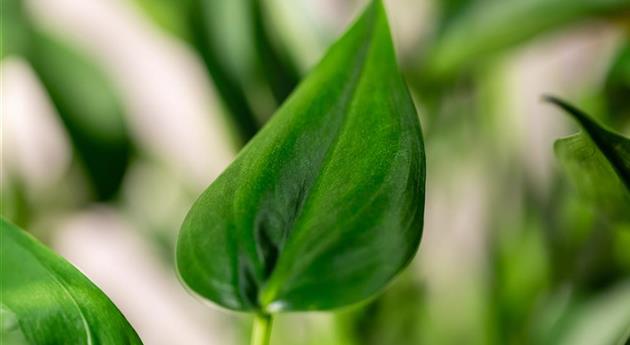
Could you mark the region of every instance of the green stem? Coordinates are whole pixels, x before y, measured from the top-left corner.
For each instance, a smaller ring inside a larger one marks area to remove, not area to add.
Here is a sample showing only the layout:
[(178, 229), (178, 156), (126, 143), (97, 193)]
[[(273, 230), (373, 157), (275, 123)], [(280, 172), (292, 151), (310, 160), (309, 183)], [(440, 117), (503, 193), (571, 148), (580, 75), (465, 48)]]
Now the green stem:
[(272, 316), (267, 314), (256, 314), (254, 320), (252, 336), (250, 345), (269, 345), (269, 341), (271, 333), (272, 323)]

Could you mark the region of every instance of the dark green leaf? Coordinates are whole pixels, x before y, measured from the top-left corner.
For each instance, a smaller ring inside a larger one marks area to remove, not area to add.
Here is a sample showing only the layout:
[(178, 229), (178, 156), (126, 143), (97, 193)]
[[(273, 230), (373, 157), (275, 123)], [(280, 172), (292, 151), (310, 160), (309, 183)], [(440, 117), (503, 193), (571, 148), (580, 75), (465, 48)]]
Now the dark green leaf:
[(567, 103), (555, 97), (546, 97), (548, 101), (560, 107), (568, 113), (580, 124), (584, 131), (570, 137), (558, 140), (555, 144), (555, 151), (576, 186), (582, 194), (596, 202), (601, 209), (606, 210), (608, 214), (616, 218), (630, 219), (630, 165), (630, 140), (618, 134), (604, 128), (583, 112)]
[(178, 240), (177, 264), (182, 280), (193, 290), (204, 297), (229, 309), (262, 311), (331, 309), (363, 300), (381, 290), (413, 257), (421, 236), (424, 202), (425, 160), (419, 121), (407, 89), (399, 73), (384, 9), (380, 1), (374, 1), (356, 23), (329, 51), (320, 63), (255, 138), (244, 148), (235, 161), (196, 201), (185, 220)]
[[(257, 117), (246, 96), (244, 88), (231, 65), (247, 66), (248, 63), (238, 63), (250, 55), (240, 50), (235, 54), (230, 55), (231, 51), (239, 47), (252, 47), (242, 34), (244, 30), (237, 31), (235, 35), (229, 35), (218, 27), (221, 23), (220, 19), (227, 20), (231, 17), (225, 15), (216, 7), (234, 6), (243, 1), (214, 1), (192, 0), (188, 18), (192, 43), (199, 52), (223, 102), (235, 121), (239, 135), (245, 143), (259, 130), (259, 124)], [(240, 28), (236, 21), (225, 26), (225, 31), (234, 28)], [(235, 44), (222, 44), (221, 37)], [(238, 16), (234, 19), (243, 19)]]
[(120, 187), (132, 153), (131, 139), (127, 130), (122, 105), (117, 93), (102, 71), (93, 62), (65, 43), (34, 28), (30, 30), (29, 47), (26, 56), (49, 95), (72, 141), (73, 146), (91, 181), (98, 199), (105, 200), (113, 197)]
[(262, 0), (250, 0), (254, 29), (256, 48), (259, 61), (258, 62), (263, 75), (267, 81), (276, 101), (280, 104), (286, 99), (296, 86), (299, 80), (299, 76), (296, 68), (286, 53), (275, 47), (265, 24)]
[(439, 10), (439, 20), (437, 24), (439, 32), (449, 27), (450, 24), (458, 19), (461, 15), (465, 13), (470, 6), (475, 4), (476, 0), (437, 0), (437, 6)]
[[(214, 1), (192, 0), (191, 17), (189, 21), (194, 45), (200, 53), (212, 78), (228, 109), (236, 119), (244, 139), (249, 140), (275, 109), (277, 103), (283, 102), (298, 82), (298, 74), (286, 55), (274, 45), (264, 22), (263, 4), (258, 0), (233, 0), (228, 2)], [(248, 97), (250, 92), (254, 97)]]
[(231, 116), (242, 143), (250, 140), (275, 109), (277, 104), (282, 103), (294, 88), (299, 80), (299, 75), (294, 65), (279, 43), (273, 40), (267, 29), (265, 20), (264, 5), (260, 0), (242, 0), (220, 1), (188, 0), (177, 1), (163, 0), (136, 0), (156, 22), (190, 43), (200, 54), (222, 100)]
[(630, 97), (627, 96), (630, 95), (630, 37), (628, 37), (616, 56), (607, 75), (603, 90), (604, 98), (609, 117), (608, 120), (613, 126), (620, 128), (630, 125)]
[(2, 292), (0, 296), (0, 339), (11, 344), (27, 343), (32, 345), (93, 344), (141, 344), (140, 339), (124, 317), (110, 300), (101, 291), (73, 266), (38, 242), (20, 229), (0, 218), (0, 287)]
[(2, 31), (1, 56), (10, 55), (17, 55), (28, 60), (46, 90), (64, 125), (73, 144), (74, 149), (86, 172), (98, 199), (105, 200), (112, 198), (118, 190), (132, 154), (131, 140), (125, 125), (123, 110), (119, 97), (103, 71), (91, 60), (63, 41), (53, 37), (38, 28), (29, 17), (22, 0), (2, 0)]

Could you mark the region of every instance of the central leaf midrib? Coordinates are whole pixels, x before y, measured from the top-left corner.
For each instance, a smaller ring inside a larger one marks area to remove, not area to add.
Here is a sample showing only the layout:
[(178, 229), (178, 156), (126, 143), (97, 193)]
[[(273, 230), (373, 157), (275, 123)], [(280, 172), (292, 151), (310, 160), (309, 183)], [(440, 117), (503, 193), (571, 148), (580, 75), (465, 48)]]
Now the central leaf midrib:
[[(331, 159), (331, 155), (334, 151), (346, 126), (348, 118), (348, 111), (351, 107), (355, 98), (356, 92), (364, 75), (366, 65), (370, 49), (374, 40), (373, 33), (377, 24), (377, 15), (376, 9), (370, 13), (371, 18), (366, 18), (368, 27), (363, 34), (365, 38), (359, 48), (354, 59), (355, 61), (347, 83), (340, 95), (338, 100), (330, 113), (326, 116), (334, 120), (338, 119), (338, 124), (332, 127), (335, 130), (334, 135), (329, 135), (332, 139), (327, 142), (325, 146), (324, 153), (319, 160), (314, 162), (313, 166), (313, 170), (318, 171), (322, 171), (327, 162)], [(304, 187), (301, 197), (297, 201), (298, 205), (286, 225), (282, 232), (282, 240), (277, 249), (279, 258), (280, 257), (287, 240), (292, 234), (296, 220), (300, 217), (306, 203), (311, 195), (312, 187), (317, 184), (318, 179), (323, 175), (316, 173), (310, 181), (304, 181)], [(271, 273), (262, 284), (266, 284), (274, 274), (275, 270), (276, 261), (271, 269)], [(265, 304), (260, 299), (260, 291), (265, 289), (264, 285), (259, 290), (259, 298), (258, 302), (259, 306)]]
[[(340, 133), (342, 133), (347, 123), (348, 111), (353, 102), (357, 90), (362, 78), (369, 49), (373, 40), (369, 38), (360, 47), (355, 57), (356, 63), (355, 63), (347, 85), (341, 93), (338, 101), (328, 117), (338, 122), (333, 127), (336, 132), (328, 137), (332, 138), (326, 142), (324, 153), (319, 160), (314, 162), (313, 166), (313, 170), (321, 172), (326, 164), (330, 159), (332, 153), (340, 140)], [(284, 230), (285, 236), (282, 237), (286, 240), (294, 226), (295, 222), (301, 214), (305, 204), (311, 194), (312, 188), (323, 174), (315, 174), (312, 179), (303, 181), (304, 188), (299, 199), (299, 206), (295, 208), (294, 212), (289, 222)], [(373, 29), (373, 25), (365, 34), (367, 37), (371, 37)]]

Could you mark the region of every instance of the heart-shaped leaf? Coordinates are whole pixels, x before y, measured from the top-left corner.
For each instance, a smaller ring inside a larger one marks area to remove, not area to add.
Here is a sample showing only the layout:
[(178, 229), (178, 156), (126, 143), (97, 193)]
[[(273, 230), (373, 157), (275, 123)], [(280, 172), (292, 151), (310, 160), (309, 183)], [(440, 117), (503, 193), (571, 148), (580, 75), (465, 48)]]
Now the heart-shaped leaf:
[(0, 218), (0, 318), (0, 340), (4, 341), (37, 345), (86, 344), (118, 344), (123, 345), (142, 344), (138, 336), (110, 299), (74, 267), (20, 229)]
[(612, 218), (630, 220), (630, 140), (618, 134), (604, 128), (586, 114), (573, 106), (555, 97), (545, 97), (548, 101), (559, 106), (573, 117), (585, 131), (555, 142), (555, 150), (558, 157), (581, 194), (597, 203), (598, 207)]
[(284, 310), (319, 310), (330, 309), (361, 301), (382, 289), (413, 257), (421, 237), (424, 203), (425, 161), (420, 126), (411, 98), (398, 70), (385, 12), (381, 1), (374, 1), (343, 37), (338, 41), (262, 130), (252, 140), (227, 169), (196, 201), (183, 223), (177, 246), (177, 265), (181, 278), (193, 291), (229, 309), (269, 312)]

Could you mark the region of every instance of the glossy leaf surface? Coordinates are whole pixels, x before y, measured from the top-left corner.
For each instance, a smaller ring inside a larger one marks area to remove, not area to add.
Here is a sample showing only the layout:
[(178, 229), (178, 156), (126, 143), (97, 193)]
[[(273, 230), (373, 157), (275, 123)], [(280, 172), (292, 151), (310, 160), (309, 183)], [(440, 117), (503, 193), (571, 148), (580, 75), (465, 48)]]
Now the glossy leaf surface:
[(15, 226), (0, 218), (0, 288), (2, 292), (0, 296), (0, 340), (9, 344), (53, 345), (72, 344), (117, 344), (122, 345), (141, 344), (140, 339), (124, 317), (110, 300), (101, 291), (73, 266)]
[(412, 258), (419, 244), (423, 222), (425, 165), (421, 132), (414, 106), (399, 72), (384, 9), (380, 1), (374, 1), (343, 37), (334, 44), (320, 63), (268, 123), (241, 152), (235, 161), (196, 201), (183, 223), (178, 242), (177, 265), (181, 278), (193, 290), (206, 298), (229, 309), (273, 312), (283, 310), (322, 310), (336, 308), (360, 301), (380, 291)]
[(555, 151), (577, 188), (583, 195), (597, 203), (598, 207), (614, 218), (630, 220), (630, 166), (630, 140), (621, 135), (605, 129), (586, 114), (569, 104), (559, 99), (547, 96), (547, 100), (557, 105), (567, 112), (580, 124), (584, 131), (575, 135), (558, 140), (555, 144)]

